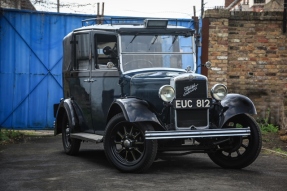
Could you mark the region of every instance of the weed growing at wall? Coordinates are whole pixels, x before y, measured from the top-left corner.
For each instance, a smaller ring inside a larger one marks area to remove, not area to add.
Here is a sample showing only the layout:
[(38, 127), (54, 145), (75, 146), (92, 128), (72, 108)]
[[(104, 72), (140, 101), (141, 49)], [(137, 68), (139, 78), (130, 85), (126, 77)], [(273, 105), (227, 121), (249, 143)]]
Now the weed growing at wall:
[(270, 124), (266, 123), (268, 124), (260, 123), (259, 124), (260, 128), (262, 133), (264, 134), (265, 133), (277, 133), (279, 128), (277, 128), (279, 127), (272, 124)]
[(271, 124), (269, 123), (270, 109), (268, 109), (266, 115), (264, 119), (260, 120), (257, 121), (259, 121), (258, 123), (262, 133), (264, 134), (269, 133), (277, 133), (279, 129), (279, 127), (273, 124)]
[(10, 142), (14, 142), (15, 140), (19, 140), (23, 138), (24, 134), (18, 131), (13, 130), (1, 129), (0, 130), (0, 144), (4, 144)]

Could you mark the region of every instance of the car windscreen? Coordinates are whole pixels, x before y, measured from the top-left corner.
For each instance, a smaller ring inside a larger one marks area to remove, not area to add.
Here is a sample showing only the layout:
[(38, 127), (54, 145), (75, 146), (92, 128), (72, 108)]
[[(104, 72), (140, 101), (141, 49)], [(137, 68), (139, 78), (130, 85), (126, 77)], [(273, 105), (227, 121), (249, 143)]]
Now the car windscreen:
[(120, 37), (121, 61), (121, 68), (124, 73), (131, 70), (146, 68), (156, 68), (160, 67), (171, 68), (185, 69), (189, 66), (193, 69), (195, 65), (195, 56), (192, 36), (174, 35), (147, 35), (140, 34), (136, 35), (123, 35)]

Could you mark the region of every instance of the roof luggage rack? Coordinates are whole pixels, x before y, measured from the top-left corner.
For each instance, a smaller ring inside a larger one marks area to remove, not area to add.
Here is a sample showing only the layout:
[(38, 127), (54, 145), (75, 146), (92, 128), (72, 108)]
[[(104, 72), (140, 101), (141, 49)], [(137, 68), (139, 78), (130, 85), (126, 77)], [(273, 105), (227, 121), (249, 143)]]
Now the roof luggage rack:
[[(146, 24), (143, 22), (147, 19), (160, 19), (158, 18), (149, 18), (131, 17), (118, 17), (114, 18), (110, 17), (97, 17), (99, 18), (94, 18), (82, 20), (82, 26), (100, 25), (104, 24), (117, 25), (142, 25)], [(186, 20), (187, 19), (165, 19), (168, 20), (168, 25), (179, 26), (180, 26), (178, 22)], [(161, 19), (163, 19), (162, 17)]]

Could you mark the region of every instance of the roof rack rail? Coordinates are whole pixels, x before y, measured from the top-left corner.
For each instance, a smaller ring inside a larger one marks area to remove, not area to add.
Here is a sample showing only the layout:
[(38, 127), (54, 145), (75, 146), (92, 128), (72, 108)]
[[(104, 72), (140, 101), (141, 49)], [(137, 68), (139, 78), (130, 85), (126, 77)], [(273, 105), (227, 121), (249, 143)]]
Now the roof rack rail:
[[(158, 18), (149, 18), (131, 17), (97, 17), (99, 18), (94, 18), (82, 20), (82, 26), (100, 25), (104, 24), (117, 25), (144, 25), (144, 20), (147, 19), (160, 19)], [(168, 25), (178, 26), (179, 22), (187, 19), (167, 19), (168, 21)]]
[(98, 18), (94, 18), (82, 20), (82, 26), (98, 25), (107, 24), (114, 25), (123, 24), (121, 25), (128, 24), (133, 24), (142, 25), (144, 22), (144, 18), (131, 18), (125, 17), (127, 18), (122, 17), (120, 18), (104, 17), (100, 17)]

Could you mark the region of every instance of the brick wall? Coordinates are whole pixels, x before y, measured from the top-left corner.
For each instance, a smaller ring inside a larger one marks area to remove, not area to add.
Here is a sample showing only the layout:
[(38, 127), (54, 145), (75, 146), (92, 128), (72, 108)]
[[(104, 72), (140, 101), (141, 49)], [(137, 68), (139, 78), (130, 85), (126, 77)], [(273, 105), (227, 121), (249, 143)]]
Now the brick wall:
[(216, 83), (222, 83), (227, 85), (230, 93), (239, 93), (247, 96), (253, 100), (258, 112), (257, 118), (265, 118), (270, 112), (270, 122), (279, 125), (283, 129), (287, 129), (287, 34), (282, 34), (282, 26), (283, 12), (264, 12), (260, 13), (248, 12), (230, 12), (226, 10), (207, 10), (204, 17), (209, 20), (209, 33), (208, 60), (213, 64), (213, 70), (208, 71), (209, 82), (210, 87)]

